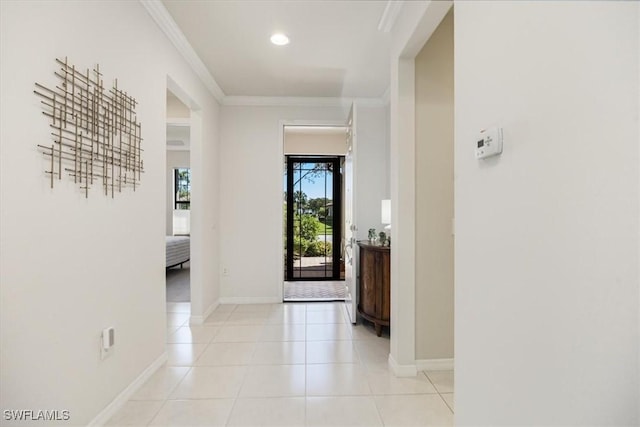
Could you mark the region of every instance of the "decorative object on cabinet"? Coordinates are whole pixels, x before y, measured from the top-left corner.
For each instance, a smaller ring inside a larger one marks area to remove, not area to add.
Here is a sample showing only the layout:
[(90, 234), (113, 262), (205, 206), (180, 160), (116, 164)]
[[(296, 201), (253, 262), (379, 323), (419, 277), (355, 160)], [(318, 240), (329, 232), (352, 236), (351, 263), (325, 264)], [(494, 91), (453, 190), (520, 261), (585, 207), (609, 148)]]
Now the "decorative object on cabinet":
[(382, 230), (379, 234), (379, 243), (381, 246), (385, 246), (386, 245), (387, 237), (385, 232), (383, 231)]
[(370, 243), (373, 244), (375, 243), (376, 239), (376, 231), (374, 228), (370, 228), (368, 231), (368, 238)]
[(51, 146), (37, 145), (50, 160), (48, 168), (45, 173), (49, 175), (51, 189), (56, 178), (60, 181), (65, 171), (84, 192), (86, 198), (91, 187), (96, 181), (102, 186), (103, 193), (113, 198), (115, 192), (121, 192), (123, 187), (130, 186), (135, 190), (139, 184), (143, 170), (141, 125), (137, 120), (136, 112), (137, 100), (119, 88), (117, 78), (112, 88), (105, 88), (98, 64), (91, 72), (88, 68), (84, 74), (66, 59), (56, 59), (60, 69), (54, 73), (59, 82), (52, 85), (53, 89), (37, 83), (34, 93), (42, 98), (43, 114), (49, 118), (53, 142)]
[(358, 242), (360, 250), (360, 267), (358, 313), (361, 317), (375, 324), (376, 335), (381, 336), (383, 326), (390, 326), (390, 248), (387, 246), (373, 245), (365, 242)]

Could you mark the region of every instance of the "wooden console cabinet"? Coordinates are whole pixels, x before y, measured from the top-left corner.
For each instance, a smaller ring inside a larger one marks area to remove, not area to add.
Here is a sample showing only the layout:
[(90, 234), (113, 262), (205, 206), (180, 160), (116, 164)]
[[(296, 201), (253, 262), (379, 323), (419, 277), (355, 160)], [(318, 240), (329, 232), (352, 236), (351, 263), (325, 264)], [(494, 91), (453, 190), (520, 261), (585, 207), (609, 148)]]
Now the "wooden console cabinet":
[(382, 330), (382, 326), (390, 326), (390, 248), (370, 244), (367, 242), (357, 242), (360, 249), (360, 268), (358, 312), (363, 318), (375, 324), (376, 335), (381, 336)]

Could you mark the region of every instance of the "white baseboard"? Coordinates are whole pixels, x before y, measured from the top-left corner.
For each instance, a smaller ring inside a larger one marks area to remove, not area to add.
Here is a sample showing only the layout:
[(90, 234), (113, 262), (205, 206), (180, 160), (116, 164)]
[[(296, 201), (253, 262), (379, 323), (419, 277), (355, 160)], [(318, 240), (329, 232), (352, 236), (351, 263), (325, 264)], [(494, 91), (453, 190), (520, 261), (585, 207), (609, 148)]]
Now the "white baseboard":
[(216, 301), (210, 305), (205, 311), (202, 316), (197, 316), (191, 315), (190, 318), (190, 324), (197, 325), (202, 325), (206, 319), (207, 318), (208, 318), (219, 305), (221, 303), (218, 301)]
[(280, 303), (283, 301), (277, 297), (226, 297), (224, 298), (220, 298), (220, 304), (267, 304)]
[(392, 373), (397, 377), (415, 377), (418, 371), (415, 364), (409, 365), (402, 365), (398, 364), (391, 354), (389, 354), (388, 361), (388, 365)]
[(449, 358), (447, 359), (422, 359), (416, 360), (416, 366), (419, 371), (449, 371), (454, 370), (454, 358)]
[(110, 403), (88, 424), (88, 427), (98, 427), (102, 426), (125, 404), (146, 381), (168, 360), (168, 354), (164, 352), (153, 362)]

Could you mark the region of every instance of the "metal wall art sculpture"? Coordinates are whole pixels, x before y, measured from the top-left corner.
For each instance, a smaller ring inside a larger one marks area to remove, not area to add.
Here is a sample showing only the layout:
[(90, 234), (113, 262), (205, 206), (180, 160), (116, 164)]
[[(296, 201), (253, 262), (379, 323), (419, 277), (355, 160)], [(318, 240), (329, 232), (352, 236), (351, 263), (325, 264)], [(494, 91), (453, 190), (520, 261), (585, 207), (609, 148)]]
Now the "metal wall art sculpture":
[(116, 191), (121, 192), (123, 187), (132, 187), (134, 191), (139, 184), (143, 170), (141, 124), (137, 121), (135, 109), (138, 101), (119, 88), (116, 78), (113, 87), (105, 90), (99, 66), (82, 73), (65, 60), (55, 59), (61, 68), (54, 73), (60, 82), (52, 89), (37, 83), (34, 93), (42, 98), (43, 114), (50, 118), (53, 141), (51, 146), (37, 145), (50, 160), (49, 170), (44, 171), (50, 176), (51, 189), (56, 178), (61, 181), (64, 171), (83, 189), (86, 197), (92, 185), (99, 183), (102, 187), (104, 194), (113, 198)]

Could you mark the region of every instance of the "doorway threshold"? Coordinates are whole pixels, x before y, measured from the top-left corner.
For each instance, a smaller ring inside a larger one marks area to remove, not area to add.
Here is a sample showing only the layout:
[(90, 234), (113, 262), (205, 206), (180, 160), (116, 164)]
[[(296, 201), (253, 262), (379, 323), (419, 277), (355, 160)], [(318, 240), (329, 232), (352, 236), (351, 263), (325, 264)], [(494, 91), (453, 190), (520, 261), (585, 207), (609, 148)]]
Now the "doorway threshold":
[(346, 294), (344, 281), (284, 281), (284, 301), (293, 301), (297, 302), (306, 301), (344, 301)]

